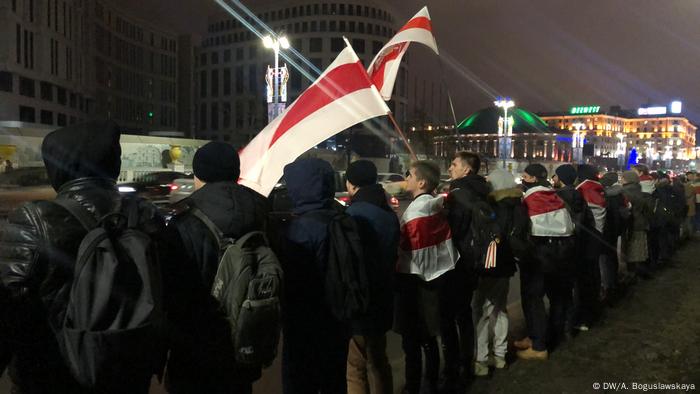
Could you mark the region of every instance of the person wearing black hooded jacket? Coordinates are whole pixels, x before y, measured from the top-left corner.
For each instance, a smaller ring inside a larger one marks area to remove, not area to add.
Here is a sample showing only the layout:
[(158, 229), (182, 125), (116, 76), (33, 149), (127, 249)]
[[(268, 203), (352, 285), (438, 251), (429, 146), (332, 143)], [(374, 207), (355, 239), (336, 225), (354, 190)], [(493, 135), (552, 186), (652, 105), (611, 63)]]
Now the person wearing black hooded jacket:
[(445, 363), (444, 373), (445, 377), (444, 388), (449, 389), (456, 386), (461, 366), (464, 377), (470, 377), (474, 352), (474, 328), (471, 303), (476, 282), (474, 262), (475, 251), (471, 247), (472, 236), (471, 231), (472, 202), (479, 200), (486, 201), (491, 188), (484, 177), (478, 175), (481, 165), (481, 160), (477, 154), (469, 152), (458, 152), (450, 165), (449, 170), (451, 178), (450, 191), (445, 203), (448, 214), (448, 221), (452, 232), (452, 236), (460, 255), (455, 268), (444, 275), (444, 281), (440, 291), (441, 321), (441, 334)]
[(169, 224), (168, 233), (170, 238), (181, 240), (185, 252), (184, 261), (188, 263), (189, 288), (178, 292), (183, 299), (173, 319), (176, 323), (171, 331), (172, 347), (167, 369), (166, 386), (171, 393), (251, 393), (253, 382), (261, 377), (261, 366), (244, 366), (236, 364), (228, 320), (215, 299), (209, 296), (220, 261), (220, 252), (215, 236), (201, 219), (195, 217), (194, 210), (198, 210), (213, 222), (224, 236), (236, 239), (252, 231), (264, 231), (266, 218), (269, 209), (267, 199), (253, 190), (236, 183), (240, 173), (239, 155), (232, 146), (219, 142), (209, 142), (196, 151), (193, 162), (195, 180), (195, 193), (175, 206), (176, 214)]
[[(0, 312), (2, 339), (11, 345), (9, 349), (0, 349), (0, 359), (9, 360), (9, 372), (14, 392), (25, 394), (77, 394), (90, 392), (79, 384), (71, 375), (61, 355), (52, 327), (59, 323), (52, 312), (65, 309), (67, 300), (59, 295), (70, 284), (78, 248), (87, 232), (80, 222), (64, 208), (51, 201), (36, 201), (28, 203), (9, 214), (7, 224), (0, 228), (0, 286), (11, 298)], [(97, 220), (120, 209), (122, 199), (115, 184), (121, 165), (120, 130), (112, 121), (94, 121), (57, 130), (47, 135), (42, 144), (42, 155), (52, 187), (57, 191), (56, 200), (73, 200)], [(177, 254), (178, 246), (159, 236), (163, 233), (164, 223), (152, 204), (140, 200), (139, 205), (140, 227), (150, 227), (152, 237), (159, 245), (161, 256), (160, 261), (168, 261), (172, 253)], [(151, 371), (142, 371), (147, 377), (134, 381), (124, 380), (125, 387), (99, 387), (93, 392), (106, 393), (124, 392), (147, 393), (150, 385), (150, 379), (160, 364)], [(140, 349), (147, 354), (161, 348), (155, 345), (153, 349)], [(165, 359), (164, 351), (156, 356)]]
[(340, 208), (334, 200), (335, 184), (333, 169), (329, 163), (318, 158), (298, 159), (283, 168), (289, 196), (293, 203), (292, 218), (277, 229), (280, 235), (275, 241), (274, 249), (284, 270), (282, 377), (284, 394), (304, 393), (343, 393), (347, 391), (346, 368), (350, 335), (349, 327), (335, 318), (326, 302), (324, 280), (328, 262), (329, 223)]
[(386, 332), (392, 327), (393, 317), (393, 280), (397, 256), (400, 231), (399, 222), (396, 214), (387, 203), (387, 195), (381, 184), (377, 184), (377, 168), (370, 160), (359, 160), (350, 164), (346, 173), (346, 187), (351, 197), (351, 204), (345, 212), (357, 221), (364, 249), (370, 290), (369, 309), (365, 315), (352, 321), (352, 332), (353, 336), (350, 340), (347, 369), (348, 393), (353, 394), (373, 393), (371, 394), (393, 393), (393, 385), (392, 372), (386, 352)]

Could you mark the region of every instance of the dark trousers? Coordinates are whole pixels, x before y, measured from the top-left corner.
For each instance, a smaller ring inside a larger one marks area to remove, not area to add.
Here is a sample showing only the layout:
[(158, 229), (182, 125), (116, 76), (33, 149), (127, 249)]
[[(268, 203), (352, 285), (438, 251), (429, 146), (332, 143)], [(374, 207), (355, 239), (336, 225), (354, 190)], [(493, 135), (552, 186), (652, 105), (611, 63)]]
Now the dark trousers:
[[(567, 313), (570, 309), (572, 301), (572, 282), (570, 277), (563, 273), (544, 273), (536, 267), (520, 269), (521, 289), (521, 302), (527, 326), (528, 335), (533, 343), (533, 349), (539, 351), (547, 350), (548, 346), (552, 348), (563, 339), (566, 331)], [(544, 299), (545, 294), (548, 298), (550, 305), (549, 319), (545, 310)]]
[(408, 393), (412, 394), (420, 392), (422, 379), (423, 361), (423, 355), (425, 355), (426, 372), (425, 376), (429, 385), (436, 389), (438, 380), (440, 365), (440, 355), (436, 337), (422, 338), (408, 334), (402, 336), (402, 347), (405, 354), (405, 378), (406, 384), (405, 388)]
[(474, 289), (474, 276), (460, 269), (456, 269), (445, 274), (444, 281), (440, 290), (440, 324), (441, 338), (445, 363), (445, 375), (457, 376), (460, 366), (470, 368), (474, 355), (474, 328), (471, 305)]
[(577, 261), (576, 273), (575, 292), (576, 296), (575, 301), (576, 316), (575, 318), (576, 324), (591, 325), (599, 315), (601, 307), (599, 298), (601, 285), (600, 268), (600, 251), (601, 245), (600, 241), (592, 237), (586, 242), (585, 249), (582, 256)]
[(329, 323), (313, 326), (313, 317), (307, 316), (308, 323), (296, 324), (285, 324), (283, 334), (282, 376), (284, 394), (306, 394), (311, 393), (334, 394), (347, 392), (346, 369), (348, 354), (348, 342), (350, 337), (342, 325)]

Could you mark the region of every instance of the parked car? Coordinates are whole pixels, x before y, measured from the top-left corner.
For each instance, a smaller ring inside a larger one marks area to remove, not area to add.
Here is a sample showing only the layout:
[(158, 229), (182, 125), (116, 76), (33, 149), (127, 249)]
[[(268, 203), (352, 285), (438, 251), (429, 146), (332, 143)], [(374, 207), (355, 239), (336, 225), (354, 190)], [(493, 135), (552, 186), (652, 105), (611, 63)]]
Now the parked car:
[(181, 172), (171, 171), (160, 171), (149, 173), (132, 182), (124, 183), (118, 185), (119, 192), (125, 195), (134, 194), (144, 198), (148, 199), (157, 204), (167, 204), (169, 201), (169, 196), (172, 190), (176, 179), (189, 178), (193, 176)]
[(394, 173), (378, 173), (378, 182), (383, 185), (386, 192), (392, 196), (399, 198), (408, 198), (408, 194), (406, 191), (406, 180), (404, 176), (400, 174)]

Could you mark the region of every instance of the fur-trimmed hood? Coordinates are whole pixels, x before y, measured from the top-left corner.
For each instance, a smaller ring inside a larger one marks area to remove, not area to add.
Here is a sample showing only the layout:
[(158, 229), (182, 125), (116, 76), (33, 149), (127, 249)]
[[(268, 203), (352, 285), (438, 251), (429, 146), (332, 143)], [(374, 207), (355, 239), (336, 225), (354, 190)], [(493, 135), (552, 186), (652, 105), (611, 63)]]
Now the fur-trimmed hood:
[(504, 189), (493, 191), (487, 196), (494, 201), (497, 202), (506, 198), (522, 198), (523, 194), (522, 190), (518, 187), (514, 187), (512, 188)]

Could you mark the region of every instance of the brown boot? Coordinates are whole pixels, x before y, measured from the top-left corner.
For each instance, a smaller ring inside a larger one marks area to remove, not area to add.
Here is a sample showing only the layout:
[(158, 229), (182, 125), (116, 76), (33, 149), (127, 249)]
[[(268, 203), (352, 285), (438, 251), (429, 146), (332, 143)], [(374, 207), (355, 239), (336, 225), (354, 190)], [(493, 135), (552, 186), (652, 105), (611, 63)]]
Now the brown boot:
[(522, 350), (524, 350), (528, 349), (532, 347), (532, 340), (528, 337), (526, 337), (522, 339), (514, 342), (513, 344), (515, 348)]
[(531, 348), (527, 348), (529, 349), (517, 351), (517, 358), (525, 360), (537, 360), (546, 361), (548, 358), (548, 350), (541, 351), (537, 351)]

